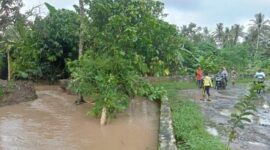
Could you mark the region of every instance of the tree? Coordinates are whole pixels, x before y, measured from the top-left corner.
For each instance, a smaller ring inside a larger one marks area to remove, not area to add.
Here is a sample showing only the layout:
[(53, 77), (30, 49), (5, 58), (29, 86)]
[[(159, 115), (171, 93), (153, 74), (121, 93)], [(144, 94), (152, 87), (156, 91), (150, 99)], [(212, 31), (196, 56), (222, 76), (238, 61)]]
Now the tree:
[(16, 19), (16, 15), (19, 14), (20, 9), (22, 6), (22, 0), (0, 0), (0, 32), (4, 33), (4, 32), (7, 28), (7, 27), (12, 25)]
[(14, 29), (12, 29), (12, 25), (13, 25), (16, 19), (16, 16), (18, 16), (20, 8), (22, 7), (22, 1), (20, 0), (0, 0), (0, 38), (2, 38), (1, 44), (4, 49), (5, 49), (5, 53), (7, 54), (8, 64), (8, 80), (12, 79), (11, 78), (11, 64), (10, 52), (15, 43), (18, 41), (18, 35)]
[(232, 26), (231, 29), (231, 33), (233, 37), (232, 36), (233, 40), (233, 44), (236, 45), (239, 40), (240, 37), (244, 37), (243, 26), (238, 25), (240, 24), (236, 24)]
[(222, 39), (223, 47), (230, 46), (232, 45), (232, 38), (230, 29), (227, 27), (226, 27), (224, 32), (223, 41)]
[(57, 11), (52, 5), (46, 4), (47, 8), (49, 9), (49, 13), (46, 17), (42, 18), (40, 17), (36, 18), (34, 24), (32, 28), (33, 33), (32, 37), (34, 38), (35, 42), (35, 52), (39, 54), (39, 59), (38, 63), (42, 72), (42, 78), (50, 81), (54, 81), (60, 78), (68, 78), (69, 74), (65, 61), (78, 59), (79, 34), (78, 30), (80, 27), (80, 18), (78, 14), (73, 11), (62, 9)]
[(255, 15), (255, 19), (252, 19), (250, 20), (252, 23), (249, 29), (251, 33), (254, 33), (256, 38), (256, 50), (254, 52), (254, 56), (255, 56), (259, 48), (260, 38), (261, 34), (264, 34), (268, 29), (269, 31), (269, 20), (265, 20), (264, 15), (261, 13), (259, 13)]
[[(227, 47), (220, 49), (218, 54), (216, 57), (216, 59), (219, 61), (215, 62), (221, 66), (233, 67), (239, 70), (245, 70), (249, 61), (249, 54), (248, 52), (249, 46), (245, 44), (238, 45)], [(242, 57), (239, 57), (240, 56)]]
[(223, 29), (224, 31), (223, 23), (218, 23), (217, 26), (215, 33), (214, 31), (214, 36), (216, 40), (217, 44), (218, 42), (219, 47), (223, 47), (224, 45), (223, 41), (224, 37), (224, 33)]
[[(84, 21), (85, 19), (85, 15), (84, 0), (79, 0), (79, 8), (80, 22), (80, 26), (79, 41), (79, 49), (78, 54), (79, 52), (79, 56), (78, 60), (79, 59), (83, 56), (84, 46), (85, 37), (84, 35), (85, 25)], [(79, 97), (75, 102), (76, 104), (80, 104), (85, 103), (85, 101), (82, 95), (79, 95)], [(105, 124), (105, 121), (101, 123), (101, 124)], [(106, 110), (107, 109), (103, 110), (106, 111)]]
[(84, 0), (79, 0), (80, 16), (80, 29), (79, 44), (79, 58), (81, 57), (83, 53), (84, 39), (84, 31), (83, 33), (84, 27), (85, 12), (84, 5)]
[(97, 116), (105, 116), (101, 118), (101, 124), (105, 123), (106, 118), (127, 107), (129, 98), (139, 94), (141, 87), (145, 85), (139, 77), (146, 75), (157, 75), (155, 76), (167, 75), (171, 72), (180, 68), (180, 64), (183, 60), (181, 50), (181, 42), (182, 38), (179, 33), (176, 26), (170, 24), (162, 20), (163, 14), (162, 12), (164, 4), (159, 1), (150, 0), (148, 1), (133, 1), (119, 0), (115, 1), (107, 0), (85, 0), (86, 8), (85, 12), (90, 26), (86, 31), (87, 35), (85, 43), (84, 53), (81, 59), (70, 64), (70, 70), (72, 74), (72, 83), (74, 91), (84, 96), (90, 96), (94, 98), (95, 104), (92, 110)]
[[(39, 65), (40, 52), (37, 50), (36, 43), (37, 40), (32, 36), (34, 36), (34, 32), (32, 29), (33, 22), (27, 20), (28, 15), (31, 15), (31, 13), (27, 13), (27, 17), (23, 14), (18, 15), (18, 16), (15, 23), (13, 28), (16, 33), (17, 33), (18, 37), (16, 41), (17, 41), (13, 47), (11, 55), (12, 63), (12, 78), (15, 79), (37, 79), (37, 77), (41, 75), (41, 71)], [(31, 11), (33, 10), (32, 8)]]
[(4, 35), (3, 40), (1, 43), (1, 48), (3, 48), (5, 53), (7, 54), (8, 73), (8, 80), (11, 80), (12, 76), (12, 67), (10, 66), (12, 66), (11, 62), (12, 64), (11, 52), (15, 47), (18, 42), (19, 42), (20, 36), (19, 34), (14, 27), (12, 28), (10, 28), (6, 30)]

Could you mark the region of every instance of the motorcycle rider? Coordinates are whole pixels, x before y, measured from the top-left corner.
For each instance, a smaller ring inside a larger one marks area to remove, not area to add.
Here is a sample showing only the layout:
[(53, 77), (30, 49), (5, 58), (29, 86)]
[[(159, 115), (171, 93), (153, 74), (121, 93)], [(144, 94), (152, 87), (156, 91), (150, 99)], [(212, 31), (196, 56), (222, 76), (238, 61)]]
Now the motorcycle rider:
[(255, 79), (254, 83), (260, 85), (257, 90), (257, 92), (259, 95), (264, 88), (265, 88), (263, 83), (264, 83), (265, 78), (265, 74), (260, 68), (257, 73), (256, 71), (255, 78)]
[(258, 72), (255, 73), (255, 78), (258, 83), (263, 83), (266, 76), (264, 72), (260, 69), (259, 68)]
[(225, 89), (226, 87), (226, 81), (225, 76), (223, 71), (225, 70), (220, 70), (216, 75), (215, 79), (216, 81), (216, 88), (218, 89), (222, 88)]

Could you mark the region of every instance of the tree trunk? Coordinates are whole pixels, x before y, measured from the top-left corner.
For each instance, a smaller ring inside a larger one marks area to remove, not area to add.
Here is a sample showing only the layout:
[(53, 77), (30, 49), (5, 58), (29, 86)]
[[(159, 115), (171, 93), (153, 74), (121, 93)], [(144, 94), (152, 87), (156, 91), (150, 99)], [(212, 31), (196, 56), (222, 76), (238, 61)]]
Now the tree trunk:
[(84, 12), (85, 14), (84, 5), (84, 0), (79, 0), (80, 14), (80, 28), (79, 43), (79, 58), (81, 57), (83, 53), (84, 37), (83, 29), (84, 27)]
[(259, 46), (259, 35), (258, 35), (256, 43), (256, 50), (258, 50)]
[(105, 107), (103, 107), (101, 116), (100, 123), (101, 125), (105, 125), (107, 120), (107, 108)]
[[(84, 38), (84, 31), (83, 33), (84, 25), (84, 10), (85, 12), (84, 7), (84, 0), (79, 0), (80, 14), (80, 28), (79, 43), (79, 56), (78, 54), (79, 59), (81, 58), (83, 54)], [(78, 97), (77, 101), (74, 103), (79, 104), (85, 103), (84, 97), (83, 96), (79, 94)]]
[(261, 30), (259, 27), (258, 32), (256, 44), (256, 49), (255, 54), (256, 54), (259, 48), (259, 38)]
[(239, 35), (238, 31), (236, 31), (234, 39), (233, 44), (236, 45), (239, 37)]
[(11, 79), (11, 62), (10, 53), (8, 49), (7, 53), (7, 57), (8, 69), (8, 81), (12, 80)]

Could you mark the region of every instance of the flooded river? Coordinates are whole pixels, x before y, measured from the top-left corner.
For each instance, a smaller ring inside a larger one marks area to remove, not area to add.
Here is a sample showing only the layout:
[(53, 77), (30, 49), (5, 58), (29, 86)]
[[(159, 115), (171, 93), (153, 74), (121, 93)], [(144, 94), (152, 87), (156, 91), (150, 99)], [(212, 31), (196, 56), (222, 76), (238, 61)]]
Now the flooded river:
[(103, 126), (99, 126), (99, 120), (93, 117), (85, 116), (91, 107), (90, 103), (77, 106), (73, 104), (76, 98), (75, 96), (64, 93), (56, 86), (36, 86), (38, 99), (34, 101), (4, 107), (0, 107), (0, 149), (3, 150), (156, 150), (158, 143), (159, 113), (158, 105), (149, 101), (138, 98), (132, 101), (128, 110), (118, 115), (116, 119), (110, 121), (109, 125)]

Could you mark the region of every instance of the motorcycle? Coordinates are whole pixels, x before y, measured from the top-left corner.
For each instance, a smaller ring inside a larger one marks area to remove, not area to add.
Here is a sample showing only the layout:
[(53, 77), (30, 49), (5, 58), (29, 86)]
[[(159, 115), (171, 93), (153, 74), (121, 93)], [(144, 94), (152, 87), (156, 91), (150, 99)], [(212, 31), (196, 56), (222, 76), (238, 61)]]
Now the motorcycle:
[(225, 78), (221, 75), (216, 75), (215, 80), (215, 88), (218, 90), (222, 89), (226, 89), (226, 82)]
[(262, 94), (260, 93), (264, 92), (265, 86), (264, 82), (264, 78), (256, 78), (256, 81), (255, 79), (254, 83), (256, 86), (256, 90), (257, 94)]

